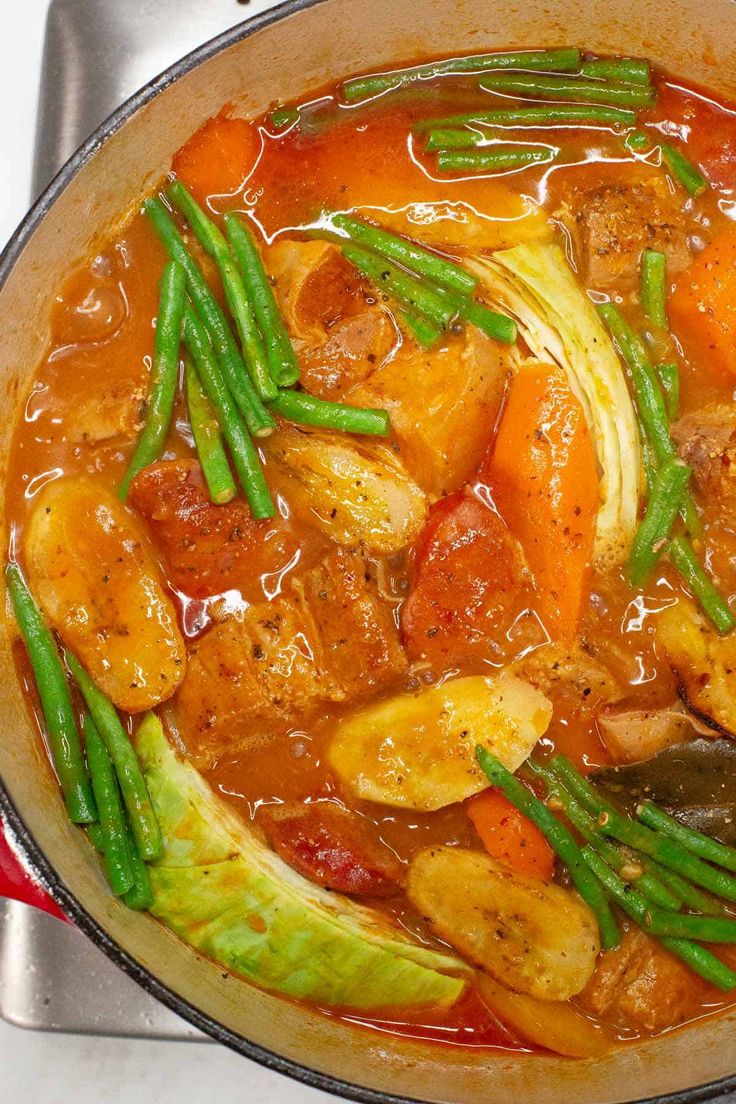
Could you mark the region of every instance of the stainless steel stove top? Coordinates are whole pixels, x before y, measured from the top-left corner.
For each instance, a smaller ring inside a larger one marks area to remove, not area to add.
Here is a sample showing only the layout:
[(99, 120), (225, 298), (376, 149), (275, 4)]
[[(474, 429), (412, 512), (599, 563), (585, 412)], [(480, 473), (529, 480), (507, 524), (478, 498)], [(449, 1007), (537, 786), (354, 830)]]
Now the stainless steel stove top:
[[(140, 86), (198, 45), (253, 14), (276, 5), (274, 0), (127, 0), (52, 0), (48, 15), (40, 95), (33, 182), (34, 195), (40, 192), (59, 168), (96, 126)], [(150, 997), (116, 967), (76, 929), (17, 902), (0, 900), (0, 1016), (13, 1024), (39, 1030), (191, 1040), (206, 1038)]]

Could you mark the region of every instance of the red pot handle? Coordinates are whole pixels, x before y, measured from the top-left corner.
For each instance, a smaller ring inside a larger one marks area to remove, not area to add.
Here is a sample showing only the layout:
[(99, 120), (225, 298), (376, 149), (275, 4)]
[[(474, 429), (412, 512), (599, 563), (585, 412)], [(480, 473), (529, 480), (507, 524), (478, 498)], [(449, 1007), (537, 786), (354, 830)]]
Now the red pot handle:
[(13, 848), (5, 830), (5, 823), (0, 815), (0, 896), (20, 901), (33, 906), (63, 920), (67, 919), (52, 899), (28, 872)]

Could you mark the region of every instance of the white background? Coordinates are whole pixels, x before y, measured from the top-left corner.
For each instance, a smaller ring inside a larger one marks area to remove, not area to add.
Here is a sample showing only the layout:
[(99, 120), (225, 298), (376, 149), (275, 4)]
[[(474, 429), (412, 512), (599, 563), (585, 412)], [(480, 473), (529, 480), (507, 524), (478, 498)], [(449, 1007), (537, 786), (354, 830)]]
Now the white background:
[[(333, 1098), (301, 1086), (214, 1045), (193, 1043), (159, 1043), (31, 1033), (0, 1022), (0, 1099), (3, 1104), (148, 1104), (235, 1104), (325, 1104)], [(47, 0), (0, 0), (3, 24), (3, 58), (0, 67), (0, 247), (4, 245), (28, 207), (37, 95)]]

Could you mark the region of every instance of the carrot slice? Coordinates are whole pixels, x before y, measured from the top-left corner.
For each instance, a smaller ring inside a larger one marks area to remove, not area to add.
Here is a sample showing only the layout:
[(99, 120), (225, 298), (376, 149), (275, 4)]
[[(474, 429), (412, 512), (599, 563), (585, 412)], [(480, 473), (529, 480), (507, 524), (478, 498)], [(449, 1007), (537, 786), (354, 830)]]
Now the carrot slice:
[(495, 502), (511, 531), (519, 539), (536, 584), (539, 611), (550, 634), (567, 640), (575, 636), (581, 615), (600, 494), (595, 449), (581, 404), (573, 393), (561, 369), (537, 364), (524, 367), (514, 380), (490, 461), (481, 468), (480, 479), (490, 485)]
[(258, 133), (247, 120), (240, 118), (230, 118), (222, 112), (203, 124), (175, 155), (172, 164), (173, 171), (202, 205), (209, 196), (233, 193), (237, 191), (255, 162), (258, 150)]
[(699, 255), (679, 277), (668, 305), (670, 323), (686, 350), (699, 355), (719, 371), (736, 373), (736, 226), (719, 234)]
[(516, 871), (546, 881), (551, 880), (554, 870), (555, 856), (541, 831), (509, 802), (501, 792), (492, 788), (467, 801), (466, 811), (484, 845), (491, 856)]

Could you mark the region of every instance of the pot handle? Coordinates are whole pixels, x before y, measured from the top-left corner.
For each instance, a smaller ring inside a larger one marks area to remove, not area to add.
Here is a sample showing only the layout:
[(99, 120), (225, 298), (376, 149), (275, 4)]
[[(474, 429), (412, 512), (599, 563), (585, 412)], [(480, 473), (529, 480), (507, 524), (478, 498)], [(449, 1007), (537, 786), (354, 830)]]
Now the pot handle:
[(63, 920), (67, 919), (52, 899), (35, 879), (30, 875), (13, 847), (2, 816), (0, 816), (0, 898), (4, 897), (22, 902), (44, 911), (55, 917)]

